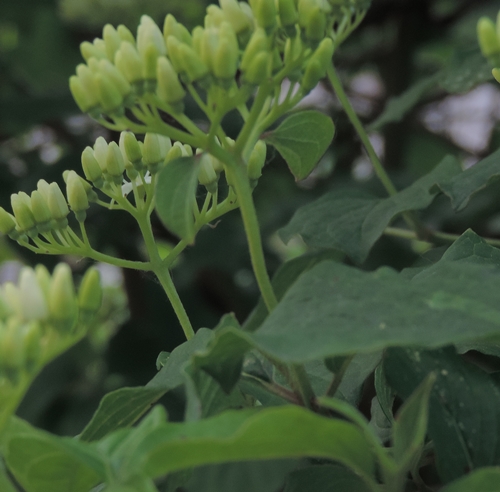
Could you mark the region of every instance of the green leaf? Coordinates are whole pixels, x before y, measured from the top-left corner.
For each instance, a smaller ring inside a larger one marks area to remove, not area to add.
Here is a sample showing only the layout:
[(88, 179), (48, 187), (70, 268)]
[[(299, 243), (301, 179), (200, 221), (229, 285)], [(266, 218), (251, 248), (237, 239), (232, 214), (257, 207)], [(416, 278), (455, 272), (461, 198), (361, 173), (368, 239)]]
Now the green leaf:
[(434, 443), (438, 470), (443, 481), (447, 482), (457, 478), (475, 468), (497, 464), (500, 458), (500, 390), (492, 377), (475, 366), (467, 363), (450, 348), (433, 351), (424, 351), (396, 348), (387, 350), (384, 362), (384, 370), (389, 383), (404, 399), (431, 373), (436, 374), (436, 381), (432, 389), (430, 400), (428, 433)]
[(406, 470), (409, 470), (411, 463), (418, 459), (421, 453), (427, 431), (427, 427), (429, 410), (429, 400), (431, 391), (436, 379), (435, 373), (430, 373), (405, 402), (396, 416), (393, 428), (393, 456), (399, 465)]
[(130, 426), (138, 420), (159, 398), (165, 394), (166, 389), (153, 389), (142, 387), (128, 387), (119, 389), (108, 394), (103, 397), (96, 412), (79, 437), (81, 441), (95, 441), (100, 439), (115, 430)]
[(198, 183), (198, 176), (199, 168), (198, 160), (194, 157), (184, 157), (176, 159), (168, 163), (159, 173), (157, 179), (155, 198), (156, 202), (156, 210), (163, 224), (173, 233), (189, 242), (194, 241), (194, 208)]
[(439, 75), (433, 75), (422, 79), (415, 83), (399, 96), (390, 98), (385, 107), (381, 115), (377, 117), (377, 119), (369, 125), (369, 131), (376, 131), (378, 130), (387, 124), (401, 121), (407, 113), (415, 107), (429, 90), (436, 86)]
[[(303, 273), (322, 261), (329, 259), (332, 260), (338, 259), (340, 261), (344, 255), (340, 253), (332, 250), (305, 254), (291, 260), (287, 261), (279, 267), (272, 280), (272, 287), (279, 302), (284, 294), (297, 279)], [(268, 314), (268, 310), (261, 297), (258, 303), (243, 325), (243, 329), (248, 332), (252, 332), (258, 329)]]
[(302, 111), (291, 115), (282, 122), (279, 127), (265, 134), (264, 140), (275, 147), (287, 163), (296, 180), (304, 179), (310, 174), (331, 143), (335, 132), (335, 127), (330, 117), (316, 111)]
[(347, 468), (339, 465), (314, 465), (292, 472), (287, 479), (286, 486), (283, 492), (371, 492), (373, 489), (357, 475)]
[(500, 178), (500, 148), (487, 157), (464, 171), (458, 174), (440, 182), (439, 185), (443, 192), (450, 197), (453, 207), (458, 211), (464, 209), (467, 205), (472, 195), (479, 191)]
[(1, 459), (0, 460), (0, 490), (3, 492), (17, 492), (17, 490), (14, 486), (11, 481), (8, 477), (3, 463)]
[(425, 269), (410, 280), (388, 268), (382, 268), (374, 272), (366, 272), (342, 264), (326, 261), (314, 267), (300, 277), (257, 331), (251, 337), (260, 349), (283, 361), (294, 363), (302, 363), (316, 359), (362, 352), (371, 352), (391, 346), (415, 345), (430, 348), (486, 338), (500, 334), (500, 306), (498, 302), (497, 287), (500, 281), (500, 263), (484, 265), (458, 261), (449, 261), (445, 259)]
[[(181, 424), (173, 423), (166, 423), (145, 434), (140, 445), (132, 449), (124, 450), (127, 458), (119, 467), (128, 473), (136, 469), (151, 477), (158, 477), (175, 470), (202, 465), (237, 461), (303, 457), (308, 456), (327, 458), (343, 463), (368, 480), (373, 480), (374, 468), (374, 459), (363, 434), (355, 425), (344, 421), (322, 417), (297, 406), (284, 406), (263, 409), (259, 411), (253, 410), (227, 411), (215, 417), (198, 421)], [(115, 454), (112, 458), (117, 465), (121, 457)]]
[(8, 466), (18, 482), (29, 492), (45, 492), (49, 490), (53, 492), (86, 492), (106, 477), (105, 467), (99, 454), (87, 444), (71, 438), (57, 437), (31, 427), (24, 426), (17, 432), (10, 432), (5, 448), (5, 458)]
[(439, 190), (435, 185), (454, 176), (460, 172), (460, 166), (454, 157), (448, 156), (428, 174), (394, 196), (382, 199), (358, 190), (343, 190), (327, 193), (317, 200), (297, 210), (288, 225), (279, 231), (284, 241), (288, 241), (294, 234), (300, 234), (308, 246), (315, 248), (334, 248), (345, 252), (354, 260), (360, 263), (365, 260), (372, 246), (382, 234), (384, 230), (397, 215), (405, 211), (423, 209), (430, 205)]
[(441, 492), (470, 492), (474, 491), (481, 492), (500, 492), (500, 467), (486, 467), (475, 471), (466, 476), (451, 483), (441, 489)]
[(491, 66), (488, 61), (481, 53), (475, 45), (472, 50), (469, 49), (456, 52), (448, 66), (441, 73), (439, 84), (442, 88), (451, 93), (463, 93), (467, 92), (477, 85), (492, 80)]
[(211, 465), (197, 468), (193, 471), (193, 475), (186, 487), (189, 492), (253, 492), (257, 491), (262, 492), (275, 492), (281, 489), (284, 483), (286, 474), (290, 472), (296, 465), (296, 460), (267, 460), (265, 461), (248, 461), (233, 463), (227, 463), (219, 465)]

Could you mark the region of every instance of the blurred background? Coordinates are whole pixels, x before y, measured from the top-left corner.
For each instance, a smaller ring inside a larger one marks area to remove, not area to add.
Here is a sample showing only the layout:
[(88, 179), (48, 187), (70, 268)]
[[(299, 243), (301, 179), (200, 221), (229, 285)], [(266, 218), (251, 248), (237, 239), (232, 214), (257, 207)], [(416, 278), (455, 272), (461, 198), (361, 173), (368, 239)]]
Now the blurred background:
[[(370, 138), (399, 188), (430, 171), (447, 154), (457, 155), (465, 169), (500, 146), (500, 86), (493, 84), (490, 68), (478, 51), (475, 28), (481, 14), (494, 18), (500, 6), (498, 0), (374, 0), (365, 21), (336, 54), (337, 66), (356, 110), (370, 130)], [(0, 3), (0, 206), (10, 209), (10, 194), (19, 191), (31, 192), (39, 179), (62, 182), (62, 172), (67, 169), (80, 170), (81, 151), (101, 134), (107, 139), (119, 138), (79, 112), (69, 93), (68, 79), (81, 59), (78, 44), (101, 35), (104, 23), (125, 24), (134, 32), (142, 14), (148, 14), (162, 26), (165, 14), (172, 13), (190, 28), (203, 21), (207, 0), (20, 0)], [(157, 281), (146, 274), (100, 265), (107, 291), (101, 318), (89, 338), (47, 367), (35, 382), (18, 413), (36, 425), (56, 433), (74, 435), (81, 431), (105, 393), (122, 386), (144, 384), (156, 373), (156, 358), (160, 351), (170, 351), (183, 341), (182, 331)], [(384, 196), (360, 144), (327, 83), (320, 85), (301, 104), (331, 114), (337, 128), (336, 139), (311, 176), (296, 184), (281, 157), (269, 150), (266, 168), (255, 194), (269, 266), (272, 273), (283, 261), (306, 251), (298, 238), (285, 246), (275, 231), (287, 223), (295, 209), (331, 189), (349, 186), (366, 189)], [(183, 254), (172, 274), (195, 328), (214, 327), (224, 313), (233, 312), (242, 323), (258, 299), (238, 211), (225, 215), (215, 229), (202, 230), (194, 246)], [(439, 199), (421, 216), (428, 226), (459, 234), (470, 227), (483, 236), (500, 237), (500, 187), (494, 185), (475, 196), (466, 210), (455, 215), (446, 199)], [(144, 258), (136, 223), (128, 215), (91, 208), (86, 224), (95, 248), (128, 259)], [(440, 248), (426, 253), (421, 244), (382, 237), (362, 267), (370, 270), (386, 264), (397, 269), (409, 267), (426, 255), (439, 256)], [(21, 265), (42, 262), (50, 268), (61, 259), (70, 263), (78, 279), (89, 265), (87, 260), (34, 255), (8, 239), (0, 238), (0, 282), (15, 279)], [(165, 403), (173, 419), (182, 415), (182, 395), (172, 392)], [(154, 232), (167, 248), (177, 241), (155, 218)], [(387, 102), (398, 96), (403, 98), (405, 110), (389, 114), (384, 112)], [(238, 134), (238, 121), (226, 121), (229, 135)], [(193, 105), (186, 105), (189, 117), (200, 118)]]

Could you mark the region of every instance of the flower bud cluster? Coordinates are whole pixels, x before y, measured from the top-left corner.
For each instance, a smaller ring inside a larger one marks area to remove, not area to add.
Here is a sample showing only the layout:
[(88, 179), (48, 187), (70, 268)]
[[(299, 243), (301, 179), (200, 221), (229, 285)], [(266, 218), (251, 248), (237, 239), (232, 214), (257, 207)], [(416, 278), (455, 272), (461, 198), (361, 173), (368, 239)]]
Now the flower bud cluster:
[(485, 56), (494, 67), (492, 71), (494, 77), (500, 84), (500, 10), (497, 17), (496, 25), (489, 17), (482, 17), (478, 22), (477, 29), (478, 39), (482, 54)]
[(94, 317), (101, 305), (102, 293), (99, 272), (94, 268), (90, 268), (83, 277), (78, 293), (76, 293), (70, 268), (67, 264), (61, 263), (56, 266), (52, 276), (43, 265), (39, 265), (34, 269), (26, 267), (21, 270), (19, 280), (16, 284), (9, 282), (0, 287), (0, 389), (9, 381), (12, 385), (23, 375), (33, 375), (49, 360), (73, 340), (77, 340), (83, 333), (90, 320)]
[(11, 195), (12, 214), (0, 207), (0, 232), (7, 235), (13, 240), (26, 241), (30, 238), (35, 238), (40, 234), (45, 234), (68, 227), (68, 216), (71, 208), (79, 222), (85, 220), (86, 211), (89, 207), (89, 201), (95, 200), (96, 196), (90, 185), (77, 175), (73, 170), (64, 174), (66, 185), (66, 198), (57, 183), (48, 183), (44, 180), (39, 181), (35, 190), (29, 195), (23, 192), (16, 193)]
[[(219, 5), (208, 6), (203, 26), (197, 26), (190, 32), (171, 15), (166, 16), (162, 31), (149, 16), (142, 16), (136, 37), (125, 27), (105, 25), (102, 38), (81, 44), (81, 51), (86, 63), (78, 66), (75, 75), (70, 78), (70, 87), (74, 97), (81, 110), (95, 117), (105, 115), (111, 118), (119, 118), (144, 97), (154, 98), (161, 109), (175, 116), (184, 111), (184, 100), (190, 84), (207, 91), (215, 84), (227, 90), (240, 84), (257, 86), (267, 81), (289, 63), (297, 65), (295, 72), (296, 81), (305, 76), (305, 86), (311, 88), (326, 72), (326, 62), (333, 52), (333, 47), (324, 45), (320, 53), (316, 54), (318, 47), (333, 34), (334, 25), (339, 25), (345, 16), (349, 17), (366, 7), (370, 0), (248, 0), (248, 3), (235, 0), (219, 0)], [(309, 63), (310, 56), (315, 59)], [(282, 81), (274, 80), (277, 85)]]

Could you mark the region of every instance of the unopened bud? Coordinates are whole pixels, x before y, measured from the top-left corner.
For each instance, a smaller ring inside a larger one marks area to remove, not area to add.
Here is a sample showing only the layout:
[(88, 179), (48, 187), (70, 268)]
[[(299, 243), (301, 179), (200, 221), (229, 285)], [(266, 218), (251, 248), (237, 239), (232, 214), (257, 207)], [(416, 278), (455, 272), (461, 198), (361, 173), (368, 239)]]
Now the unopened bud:
[(120, 37), (121, 40), (124, 41), (131, 43), (133, 46), (135, 43), (135, 39), (133, 35), (129, 29), (125, 26), (123, 25), (119, 25), (117, 29), (117, 32)]
[(159, 57), (157, 64), (157, 94), (160, 99), (168, 104), (172, 105), (172, 107), (182, 113), (184, 108), (182, 102), (186, 94), (186, 93), (180, 82), (177, 74), (169, 60), (165, 57)]
[(96, 81), (98, 92), (99, 101), (102, 108), (105, 113), (114, 114), (123, 114), (123, 98), (120, 92), (111, 80), (106, 75), (100, 74), (96, 74)]
[(38, 231), (42, 233), (47, 232), (52, 229), (52, 216), (46, 200), (42, 194), (38, 190), (34, 190), (31, 194), (31, 209), (35, 218), (37, 225)]
[(102, 170), (99, 164), (95, 158), (93, 149), (90, 147), (86, 147), (81, 156), (82, 167), (85, 177), (90, 181), (94, 183), (97, 188), (101, 188), (103, 185), (103, 175)]
[(106, 52), (95, 45), (87, 41), (80, 43), (80, 51), (84, 59), (88, 62), (90, 58), (102, 59), (107, 57)]
[(276, 19), (277, 13), (275, 1), (269, 0), (248, 0), (252, 8), (257, 24), (268, 32), (272, 31), (276, 27), (277, 21)]
[(129, 83), (123, 75), (112, 63), (107, 60), (101, 60), (99, 63), (99, 71), (109, 79), (120, 93), (125, 100), (129, 96), (131, 92), (131, 87)]
[(119, 146), (121, 151), (124, 156), (132, 165), (136, 171), (142, 171), (143, 167), (142, 158), (142, 151), (138, 141), (135, 136), (132, 132), (122, 132), (120, 136), (119, 142)]
[(248, 162), (247, 168), (248, 176), (251, 181), (256, 181), (261, 177), (263, 168), (265, 163), (267, 150), (267, 146), (263, 140), (258, 140), (255, 146), (250, 155)]
[(64, 263), (60, 263), (55, 268), (53, 274), (49, 292), (49, 307), (50, 315), (57, 328), (62, 331), (68, 331), (72, 329), (75, 323), (78, 311), (77, 301), (70, 267)]
[(306, 66), (304, 75), (301, 82), (301, 87), (305, 94), (309, 93), (318, 83), (320, 79), (324, 77), (324, 68), (321, 64), (319, 60), (313, 58), (308, 61)]
[(492, 20), (487, 17), (481, 17), (478, 22), (477, 29), (478, 39), (482, 54), (486, 57), (489, 57), (500, 54), (500, 42), (499, 38), (497, 34), (495, 25)]
[(188, 82), (195, 82), (199, 81), (203, 79), (207, 76), (209, 72), (208, 68), (198, 55), (193, 48), (185, 44), (180, 44), (179, 49), (179, 53), (181, 57), (182, 61), (182, 66), (187, 76)]
[(82, 181), (75, 171), (70, 171), (67, 176), (66, 188), (68, 201), (70, 207), (79, 222), (83, 222), (86, 217), (86, 211), (89, 207), (89, 203), (87, 193), (82, 183)]
[(46, 302), (48, 302), (49, 293), (51, 281), (51, 277), (49, 272), (47, 268), (42, 264), (37, 264), (34, 271), (35, 271), (36, 280), (42, 291)]
[(49, 191), (48, 203), (49, 209), (53, 218), (57, 222), (58, 227), (63, 228), (67, 226), (67, 215), (69, 214), (69, 210), (67, 202), (58, 184), (54, 182), (49, 185), (50, 190)]
[(164, 41), (166, 42), (169, 36), (173, 36), (181, 42), (191, 45), (192, 43), (192, 38), (189, 32), (182, 24), (177, 22), (174, 16), (170, 14), (168, 14), (165, 19), (163, 29), (163, 33)]
[(35, 218), (31, 209), (31, 203), (30, 199), (26, 196), (28, 200), (23, 199), (25, 194), (21, 193), (11, 195), (11, 204), (14, 215), (17, 223), (19, 227), (20, 231), (27, 233), (28, 235), (32, 234), (35, 229), (36, 223)]
[(87, 65), (81, 64), (77, 66), (76, 72), (79, 80), (81, 84), (81, 87), (84, 92), (87, 102), (88, 107), (92, 109), (98, 107), (99, 103), (98, 99), (97, 86), (95, 78), (95, 75)]
[(78, 303), (81, 314), (89, 315), (93, 315), (100, 309), (102, 302), (102, 290), (99, 271), (95, 268), (91, 267), (86, 272), (81, 282), (78, 293)]
[(169, 138), (153, 133), (146, 133), (145, 135), (143, 151), (143, 163), (147, 166), (152, 175), (157, 172), (164, 163), (166, 157), (171, 148), (171, 142)]
[(251, 64), (254, 60), (257, 55), (262, 52), (268, 52), (269, 46), (269, 42), (268, 38), (264, 29), (258, 27), (254, 32), (243, 54), (240, 65), (242, 72), (248, 70)]
[(108, 144), (103, 137), (98, 137), (94, 144), (94, 155), (100, 167), (102, 172), (107, 172), (106, 163), (108, 151)]
[(97, 104), (97, 100), (94, 96), (89, 97), (87, 91), (85, 90), (81, 80), (77, 76), (72, 75), (69, 80), (70, 90), (74, 99), (78, 106), (81, 111), (85, 113), (92, 112), (96, 108)]
[(252, 28), (252, 24), (249, 18), (242, 10), (240, 6), (236, 0), (219, 0), (220, 6), (224, 14), (226, 19), (232, 26), (237, 34), (241, 33)]
[(289, 36), (294, 36), (296, 32), (295, 25), (298, 21), (298, 12), (296, 6), (296, 2), (293, 0), (277, 0), (277, 4), (279, 20), (281, 25)]
[(40, 343), (42, 338), (42, 332), (39, 323), (35, 321), (27, 324), (23, 327), (22, 334), (22, 341), (24, 352), (24, 359), (25, 369), (29, 372), (35, 371), (39, 362), (42, 352), (42, 344)]
[(220, 7), (216, 5), (209, 5), (206, 10), (205, 23), (205, 27), (210, 28), (215, 28), (219, 27), (221, 23), (227, 20), (226, 16)]
[(43, 291), (38, 283), (37, 278), (33, 269), (25, 266), (21, 271), (19, 281), (19, 287), (20, 299), (22, 310), (22, 318), (28, 321), (45, 319), (48, 315), (48, 306)]
[(181, 146), (175, 145), (179, 142), (175, 142), (175, 143), (172, 147), (168, 152), (165, 159), (165, 163), (167, 163), (172, 161), (181, 157), (183, 157), (183, 147)]
[(500, 83), (500, 69), (498, 68), (494, 68), (492, 71), (493, 77), (494, 77), (496, 81)]
[(119, 50), (122, 40), (116, 29), (110, 24), (106, 24), (103, 29), (103, 40), (105, 44), (107, 59), (114, 62), (115, 53)]
[(206, 187), (208, 193), (214, 194), (217, 190), (217, 184), (219, 177), (215, 171), (212, 162), (212, 158), (208, 153), (204, 153), (200, 156), (199, 167), (199, 172), (198, 179), (200, 184)]
[(3, 234), (8, 235), (15, 230), (17, 224), (14, 216), (9, 213), (4, 209), (0, 206), (0, 232)]
[(270, 77), (271, 73), (271, 69), (273, 60), (273, 55), (266, 51), (262, 51), (256, 55), (252, 61), (248, 66), (243, 75), (244, 82), (251, 85), (260, 85), (266, 78)]
[(305, 36), (307, 40), (314, 44), (318, 43), (325, 37), (325, 33), (327, 24), (327, 20), (326, 15), (319, 6), (311, 11), (307, 22), (305, 28)]
[(116, 142), (110, 142), (108, 146), (107, 154), (106, 159), (106, 170), (108, 174), (111, 178), (114, 183), (118, 185), (122, 184), (123, 178), (123, 173), (125, 169), (125, 165), (123, 157), (119, 147)]
[(122, 41), (120, 48), (115, 55), (115, 65), (125, 77), (130, 84), (137, 85), (142, 79), (142, 65), (140, 56), (135, 47), (130, 42)]
[(235, 32), (230, 24), (224, 21), (219, 28), (219, 42), (213, 61), (213, 73), (216, 78), (220, 79), (224, 86), (228, 88), (233, 83), (235, 74), (237, 73), (239, 58), (239, 52), (238, 43)]
[(154, 46), (158, 57), (159, 56), (166, 55), (166, 45), (162, 33), (157, 25), (152, 18), (144, 14), (141, 18), (140, 24), (138, 28), (137, 43), (137, 49), (140, 55), (144, 58), (147, 50), (149, 46)]

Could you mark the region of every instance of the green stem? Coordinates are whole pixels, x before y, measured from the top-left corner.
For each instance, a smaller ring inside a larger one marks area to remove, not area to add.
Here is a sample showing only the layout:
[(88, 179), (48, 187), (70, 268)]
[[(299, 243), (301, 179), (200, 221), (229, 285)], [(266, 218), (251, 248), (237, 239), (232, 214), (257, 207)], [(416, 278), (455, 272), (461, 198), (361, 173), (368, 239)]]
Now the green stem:
[(168, 298), (181, 325), (187, 340), (191, 339), (194, 335), (194, 330), (180, 298), (174, 285), (168, 268), (163, 263), (159, 255), (155, 240), (151, 229), (151, 225), (149, 219), (149, 215), (139, 214), (136, 218), (140, 228), (151, 263), (151, 268), (157, 277), (165, 291)]
[(315, 395), (310, 382), (307, 374), (303, 365), (293, 364), (288, 367), (288, 369), (290, 376), (290, 383), (294, 392), (299, 395), (303, 403), (306, 408), (311, 409), (312, 407), (312, 403), (315, 399)]
[(338, 371), (334, 375), (332, 380), (326, 392), (326, 396), (330, 397), (334, 397), (342, 381), (346, 371), (350, 364), (353, 358), (352, 354), (351, 356), (346, 357)]
[[(384, 168), (374, 149), (362, 124), (350, 102), (344, 90), (341, 82), (332, 63), (328, 66), (327, 75), (337, 96), (352, 125), (353, 125), (368, 155), (374, 169), (375, 173), (390, 196), (395, 196), (398, 192)], [(424, 229), (411, 212), (402, 213), (403, 218), (410, 228), (416, 231), (421, 237), (425, 237)]]

